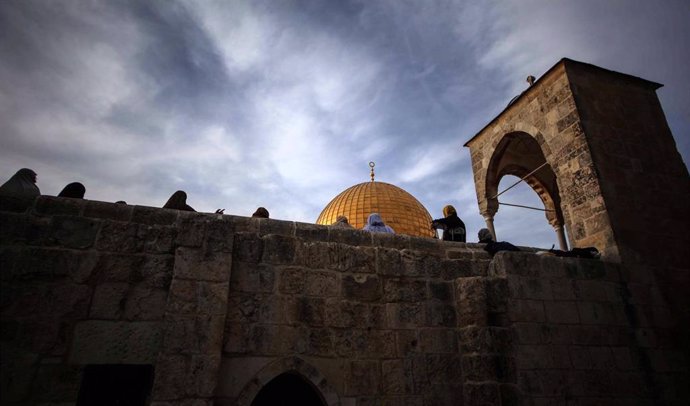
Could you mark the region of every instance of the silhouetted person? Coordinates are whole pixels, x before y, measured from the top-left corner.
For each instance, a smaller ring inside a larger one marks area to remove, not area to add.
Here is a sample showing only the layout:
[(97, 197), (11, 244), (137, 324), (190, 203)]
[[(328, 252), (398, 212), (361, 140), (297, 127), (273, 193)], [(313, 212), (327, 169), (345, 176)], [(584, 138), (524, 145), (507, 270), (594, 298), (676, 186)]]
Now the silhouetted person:
[(519, 248), (508, 242), (503, 241), (499, 242), (495, 242), (491, 233), (488, 229), (484, 228), (478, 232), (479, 243), (483, 243), (486, 244), (484, 248), (491, 256), (500, 251), (520, 251)]
[(368, 216), (367, 223), (363, 228), (363, 230), (373, 232), (386, 233), (390, 233), (395, 234), (395, 231), (389, 226), (384, 223), (381, 217), (378, 213), (372, 213)]
[(78, 182), (74, 182), (67, 185), (58, 195), (58, 197), (65, 197), (72, 198), (83, 199), (85, 194), (85, 189), (84, 185)]
[(126, 201), (121, 200), (119, 201), (114, 202), (117, 204), (122, 204), (126, 205), (127, 204)]
[(252, 215), (253, 218), (269, 218), (269, 214), (268, 210), (263, 207), (259, 207)]
[(444, 218), (436, 219), (432, 221), (431, 226), (434, 229), (443, 229), (443, 235), (442, 239), (446, 241), (466, 242), (466, 230), (464, 222), (458, 217), (456, 209), (451, 205), (446, 205), (443, 209)]
[(0, 196), (4, 196), (28, 200), (40, 196), (40, 191), (36, 184), (37, 179), (37, 175), (33, 170), (26, 168), (21, 169), (0, 187)]
[(193, 208), (186, 204), (187, 195), (184, 191), (178, 190), (173, 194), (165, 204), (163, 208), (173, 209), (185, 211), (189, 211), (196, 212)]
[(350, 225), (347, 217), (343, 215), (339, 215), (336, 220), (332, 225), (332, 226), (342, 228), (354, 228)]

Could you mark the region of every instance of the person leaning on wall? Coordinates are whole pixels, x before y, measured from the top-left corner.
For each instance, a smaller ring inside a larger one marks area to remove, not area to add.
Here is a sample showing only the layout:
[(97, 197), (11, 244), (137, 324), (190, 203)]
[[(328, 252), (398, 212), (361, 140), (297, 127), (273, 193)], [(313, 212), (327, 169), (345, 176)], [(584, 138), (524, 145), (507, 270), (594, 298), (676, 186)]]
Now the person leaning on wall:
[(447, 241), (466, 242), (466, 228), (464, 222), (458, 217), (456, 209), (451, 205), (446, 205), (443, 209), (444, 218), (436, 219), (432, 221), (431, 226), (432, 229), (443, 229), (443, 235), (442, 240)]

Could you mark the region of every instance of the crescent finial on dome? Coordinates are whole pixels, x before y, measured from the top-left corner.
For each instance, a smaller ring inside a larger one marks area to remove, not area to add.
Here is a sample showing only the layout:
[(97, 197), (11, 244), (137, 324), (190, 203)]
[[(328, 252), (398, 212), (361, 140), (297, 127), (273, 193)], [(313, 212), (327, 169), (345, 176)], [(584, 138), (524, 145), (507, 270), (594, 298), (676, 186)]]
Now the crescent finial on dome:
[(369, 161), (369, 167), (371, 168), (370, 173), (371, 181), (374, 182), (374, 176), (375, 178), (374, 170), (375, 164), (372, 160), (370, 163)]

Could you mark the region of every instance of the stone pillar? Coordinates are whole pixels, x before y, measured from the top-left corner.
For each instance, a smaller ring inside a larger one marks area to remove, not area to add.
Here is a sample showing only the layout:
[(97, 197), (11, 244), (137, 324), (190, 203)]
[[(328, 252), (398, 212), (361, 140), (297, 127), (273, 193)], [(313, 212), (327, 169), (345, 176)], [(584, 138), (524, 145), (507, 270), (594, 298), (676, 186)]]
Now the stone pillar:
[(493, 216), (485, 215), (484, 217), (487, 227), (491, 233), (494, 241), (497, 241), (497, 239), (493, 221)]
[(559, 246), (561, 250), (566, 251), (568, 250), (568, 246), (564, 231), (564, 227), (560, 224), (557, 224), (553, 226), (558, 238)]

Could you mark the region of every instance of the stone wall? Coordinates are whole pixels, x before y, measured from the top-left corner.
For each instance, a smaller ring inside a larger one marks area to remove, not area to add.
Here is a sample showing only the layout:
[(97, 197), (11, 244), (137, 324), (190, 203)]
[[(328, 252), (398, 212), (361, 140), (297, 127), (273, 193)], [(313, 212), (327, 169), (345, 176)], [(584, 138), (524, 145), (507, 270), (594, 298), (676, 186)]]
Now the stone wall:
[[(686, 346), (676, 340), (677, 323), (648, 268), (606, 264), (594, 261), (537, 257), (534, 253), (502, 253), (491, 261), (479, 244), (446, 243), (431, 239), (376, 234), (284, 221), (186, 212), (43, 196), (24, 208), (0, 199), (1, 357), (2, 404), (75, 404), (86, 364), (152, 364), (156, 372), (150, 399), (152, 405), (248, 405), (264, 385), (283, 372), (296, 372), (320, 393), (328, 405), (370, 405), (545, 404), (576, 399), (585, 404), (663, 400), (674, 405), (688, 393), (680, 381), (688, 379)], [(596, 375), (598, 387), (587, 384)]]

